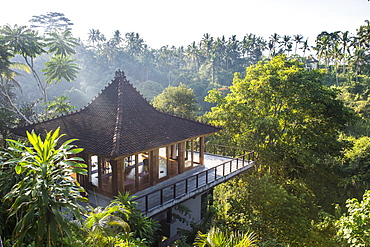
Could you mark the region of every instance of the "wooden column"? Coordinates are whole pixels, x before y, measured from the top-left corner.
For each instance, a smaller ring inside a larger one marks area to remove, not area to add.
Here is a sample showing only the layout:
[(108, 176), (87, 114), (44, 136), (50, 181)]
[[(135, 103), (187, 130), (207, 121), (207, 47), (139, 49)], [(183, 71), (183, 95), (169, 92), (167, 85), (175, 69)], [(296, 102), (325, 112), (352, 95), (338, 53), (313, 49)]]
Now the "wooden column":
[(172, 159), (176, 159), (177, 158), (176, 151), (176, 144), (172, 145), (171, 144), (170, 148), (167, 149), (170, 149), (171, 153), (170, 156), (167, 157), (170, 157)]
[(113, 196), (119, 195), (118, 194), (118, 168), (117, 161), (115, 160), (109, 160), (112, 170), (112, 192)]
[(191, 142), (191, 167), (195, 166), (194, 165), (194, 139), (192, 139)]
[(124, 163), (124, 158), (119, 158), (121, 159), (116, 160), (116, 165), (117, 183), (117, 192), (123, 192), (125, 191), (124, 184), (124, 179), (125, 181), (124, 174), (124, 168), (125, 170)]
[(205, 149), (204, 136), (202, 136), (199, 141), (200, 143), (200, 148), (199, 153), (200, 151), (199, 156), (200, 154), (199, 159), (200, 165), (203, 165), (204, 163), (204, 151)]
[(186, 150), (185, 146), (185, 142), (182, 142), (178, 144), (178, 172), (179, 174), (183, 173), (185, 164), (185, 154)]
[(102, 168), (103, 168), (102, 164), (103, 160), (102, 158), (98, 156), (98, 189), (101, 190), (102, 188)]
[[(170, 176), (169, 171), (170, 173), (170, 164), (171, 166), (170, 159), (171, 159), (174, 157), (172, 156), (174, 152), (173, 153), (173, 149), (174, 145), (171, 146), (167, 146), (166, 149), (166, 177), (169, 177)], [(159, 166), (158, 167), (159, 169)]]
[(140, 185), (139, 180), (139, 156), (137, 153), (135, 156), (135, 169), (134, 167), (135, 171), (135, 190), (139, 188)]
[(149, 152), (149, 181), (151, 186), (156, 184), (157, 183), (158, 175), (158, 157), (159, 149), (156, 149)]

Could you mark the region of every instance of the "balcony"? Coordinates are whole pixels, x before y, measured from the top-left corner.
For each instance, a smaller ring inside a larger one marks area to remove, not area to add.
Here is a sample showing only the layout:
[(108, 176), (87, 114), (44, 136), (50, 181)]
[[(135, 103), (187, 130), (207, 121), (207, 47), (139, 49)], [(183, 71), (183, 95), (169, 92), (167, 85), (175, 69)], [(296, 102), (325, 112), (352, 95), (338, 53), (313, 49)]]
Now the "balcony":
[(144, 215), (149, 217), (161, 212), (186, 200), (204, 192), (246, 171), (254, 166), (254, 152), (243, 149), (217, 145), (208, 145), (206, 147), (204, 157), (204, 165), (199, 166), (148, 188), (133, 194), (134, 198), (133, 201), (138, 202), (138, 208)]

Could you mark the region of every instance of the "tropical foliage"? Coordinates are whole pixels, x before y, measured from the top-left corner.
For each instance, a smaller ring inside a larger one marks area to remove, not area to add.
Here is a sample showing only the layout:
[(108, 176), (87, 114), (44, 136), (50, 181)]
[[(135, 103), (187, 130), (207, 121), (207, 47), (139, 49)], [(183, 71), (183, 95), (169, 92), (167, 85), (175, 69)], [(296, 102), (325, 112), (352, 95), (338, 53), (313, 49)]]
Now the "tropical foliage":
[(195, 118), (195, 115), (198, 109), (194, 93), (194, 91), (185, 85), (181, 83), (178, 87), (169, 86), (160, 94), (153, 99), (153, 106), (162, 111), (175, 115), (188, 118)]
[(0, 233), (7, 245), (22, 246), (26, 244), (37, 246), (146, 246), (154, 243), (157, 239), (156, 233), (158, 226), (154, 220), (143, 216), (132, 201), (128, 193), (121, 194), (106, 207), (87, 208), (83, 207), (81, 202), (87, 202), (86, 198), (82, 196), (85, 191), (73, 177), (77, 174), (86, 174), (86, 165), (82, 163), (83, 159), (75, 156), (83, 150), (71, 144), (74, 140), (67, 140), (59, 146), (58, 142), (63, 138), (58, 129), (53, 132), (48, 132), (44, 140), (33, 132), (27, 134), (29, 145), (15, 140), (8, 139), (8, 150), (1, 153), (0, 168), (0, 193), (2, 200), (0, 215), (5, 219), (0, 225)]
[(355, 198), (347, 200), (346, 205), (348, 209), (348, 213), (344, 215), (337, 221), (338, 229), (337, 235), (347, 243), (351, 246), (368, 246), (370, 243), (370, 192), (369, 190), (364, 193), (362, 202), (360, 202)]
[[(73, 37), (71, 27), (73, 23), (61, 13), (52, 12), (32, 18), (30, 27), (5, 25), (0, 28), (0, 137), (5, 148), (0, 157), (0, 217), (7, 221), (0, 223), (0, 233), (6, 245), (16, 244), (94, 246), (144, 246), (152, 244), (156, 239), (156, 223), (138, 213), (128, 194), (120, 195), (107, 208), (93, 208), (84, 214), (85, 220), (78, 218), (82, 211), (75, 201), (81, 199), (76, 182), (64, 173), (84, 172), (81, 161), (61, 154), (80, 150), (68, 142), (58, 148), (53, 143), (60, 138), (57, 132), (49, 133), (45, 140), (29, 132), (30, 144), (7, 140), (10, 128), (66, 113), (84, 106), (97, 94), (118, 68), (124, 69), (130, 81), (159, 109), (181, 116), (200, 119), (224, 127), (221, 133), (208, 141), (256, 150), (259, 163), (254, 173), (241, 176), (215, 189), (213, 205), (209, 206), (214, 220), (196, 225), (203, 228), (195, 240), (196, 227), (186, 242), (201, 246), (235, 246), (246, 239), (257, 246), (367, 246), (367, 207), (369, 184), (369, 156), (370, 116), (369, 112), (370, 72), (370, 24), (367, 20), (354, 34), (347, 31), (321, 32), (312, 44), (301, 34), (274, 34), (265, 38), (248, 33), (239, 40), (235, 35), (214, 37), (208, 33), (184, 47), (165, 46), (155, 49), (150, 47), (139, 33), (122, 33), (117, 29), (109, 38), (98, 29), (90, 28), (88, 42), (83, 42)], [(55, 167), (67, 165), (63, 171), (54, 171)], [(66, 215), (76, 215), (76, 221), (70, 220)], [(40, 149), (52, 151), (39, 154)], [(41, 161), (50, 154), (48, 162)], [(76, 192), (67, 195), (68, 189)]]
[(258, 246), (255, 244), (256, 240), (254, 233), (247, 233), (243, 234), (239, 232), (233, 232), (229, 233), (228, 231), (223, 231), (217, 228), (211, 228), (208, 233), (205, 234), (199, 233), (194, 243), (194, 246), (203, 247), (251, 247)]
[(22, 180), (18, 181), (2, 199), (12, 201), (9, 217), (15, 217), (18, 219), (15, 227), (13, 231), (13, 237), (17, 246), (21, 246), (27, 236), (34, 236), (34, 242), (35, 246), (52, 246), (59, 245), (62, 238), (65, 234), (68, 238), (72, 237), (68, 223), (63, 215), (62, 209), (73, 216), (81, 219), (81, 214), (84, 210), (77, 202), (78, 200), (83, 201), (87, 200), (80, 194), (84, 191), (72, 177), (71, 174), (86, 174), (85, 165), (81, 163), (83, 159), (75, 157), (68, 157), (82, 151), (82, 149), (76, 148), (70, 143), (74, 140), (65, 141), (59, 148), (56, 148), (58, 140), (62, 137), (57, 129), (56, 131), (47, 133), (44, 142), (41, 137), (33, 132), (27, 134), (31, 147), (26, 146), (20, 142), (8, 140), (14, 144), (9, 147), (11, 151), (20, 153), (19, 157), (12, 158), (6, 161), (3, 165), (16, 164), (14, 165), (9, 165), (14, 167), (17, 174), (25, 173)]
[[(220, 132), (220, 140), (232, 146), (238, 146), (252, 149), (258, 152), (261, 163), (270, 165), (277, 169), (281, 169), (289, 173), (298, 172), (307, 165), (311, 165), (318, 159), (328, 154), (333, 155), (339, 155), (345, 144), (338, 139), (338, 135), (351, 119), (351, 114), (337, 98), (337, 92), (322, 85), (321, 81), (324, 75), (323, 71), (315, 70), (307, 71), (297, 60), (290, 60), (283, 56), (276, 56), (270, 62), (260, 62), (256, 65), (249, 67), (244, 78), (236, 74), (229, 92), (224, 98), (218, 90), (212, 90), (205, 100), (218, 104), (204, 116), (213, 124), (217, 126), (224, 126), (224, 130)], [(326, 143), (332, 143), (328, 147)]]

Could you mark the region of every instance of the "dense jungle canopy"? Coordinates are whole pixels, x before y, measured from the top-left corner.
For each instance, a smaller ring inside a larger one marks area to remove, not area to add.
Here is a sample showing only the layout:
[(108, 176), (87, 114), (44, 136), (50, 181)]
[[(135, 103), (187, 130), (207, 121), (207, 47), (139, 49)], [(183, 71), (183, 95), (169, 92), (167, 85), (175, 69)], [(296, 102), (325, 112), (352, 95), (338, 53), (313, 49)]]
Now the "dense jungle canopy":
[[(222, 126), (223, 130), (206, 141), (255, 150), (258, 163), (256, 169), (215, 188), (213, 202), (208, 208), (209, 218), (201, 223), (190, 222), (194, 228), (176, 246), (228, 246), (207, 244), (207, 239), (226, 237), (240, 232), (250, 237), (250, 245), (267, 246), (370, 246), (370, 209), (369, 205), (370, 175), (370, 22), (366, 21), (353, 33), (343, 30), (330, 33), (323, 30), (311, 44), (302, 34), (272, 34), (267, 39), (248, 32), (241, 40), (236, 37), (213, 37), (207, 33), (186, 47), (164, 46), (158, 49), (152, 49), (138, 33), (132, 32), (123, 34), (118, 30), (111, 34), (104, 34), (101, 30), (90, 28), (88, 42), (73, 36), (70, 20), (60, 13), (49, 13), (30, 20), (30, 26), (0, 26), (0, 138), (3, 149), (0, 162), (0, 194), (2, 201), (0, 216), (8, 221), (0, 224), (0, 233), (7, 247), (15, 240), (29, 244), (34, 240), (36, 231), (45, 237), (52, 229), (43, 227), (44, 218), (31, 220), (26, 217), (30, 209), (18, 201), (12, 204), (18, 190), (27, 191), (33, 183), (22, 183), (22, 174), (9, 169), (9, 160), (19, 159), (23, 144), (5, 140), (12, 137), (8, 129), (71, 112), (87, 105), (113, 77), (117, 69), (124, 70), (130, 82), (157, 108), (170, 113)], [(71, 245), (74, 239), (79, 239), (81, 245), (97, 246), (92, 239), (97, 238), (102, 247), (114, 243), (123, 245), (126, 240), (136, 246), (147, 246), (150, 242), (140, 241), (141, 235), (135, 232), (133, 239), (124, 239), (130, 231), (126, 227), (124, 233), (109, 227), (99, 229), (91, 222), (85, 221), (83, 233), (76, 230), (69, 232), (70, 223), (50, 218), (50, 222), (59, 227), (60, 231), (44, 239), (40, 247), (52, 243)], [(111, 216), (113, 211), (122, 209), (113, 206), (91, 212), (89, 218)], [(138, 221), (141, 216), (122, 194), (116, 201), (128, 207)], [(146, 227), (152, 229), (152, 238), (156, 224), (148, 220)], [(121, 211), (120, 219), (128, 223), (127, 213)], [(19, 230), (19, 234), (11, 234), (14, 227)], [(24, 228), (25, 221), (31, 224), (31, 228)], [(68, 198), (73, 205), (76, 198)], [(24, 201), (32, 200), (25, 195)], [(129, 222), (132, 227), (138, 222)], [(25, 216), (20, 219), (15, 214)]]

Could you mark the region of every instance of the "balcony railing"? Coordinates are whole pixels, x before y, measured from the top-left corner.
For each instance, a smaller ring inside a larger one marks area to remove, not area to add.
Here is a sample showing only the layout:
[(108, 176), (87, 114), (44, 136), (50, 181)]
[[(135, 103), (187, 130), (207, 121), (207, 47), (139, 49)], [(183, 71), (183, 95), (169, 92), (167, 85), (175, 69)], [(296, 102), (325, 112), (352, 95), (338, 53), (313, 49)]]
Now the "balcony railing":
[[(159, 212), (180, 202), (184, 201), (189, 198), (205, 191), (233, 177), (250, 168), (254, 165), (254, 152), (245, 149), (235, 148), (219, 145), (214, 145), (210, 146), (209, 143), (205, 149), (208, 153), (211, 150), (215, 152), (217, 156), (224, 158), (226, 156), (229, 160), (213, 167), (209, 167), (205, 170), (199, 171), (192, 175), (172, 183), (166, 186), (150, 192), (138, 197), (134, 197), (132, 200), (138, 202), (138, 207), (145, 215), (150, 216), (154, 214), (153, 212)], [(239, 153), (243, 152), (243, 153), (233, 159), (232, 155), (234, 153)], [(206, 163), (204, 167), (208, 167)]]

